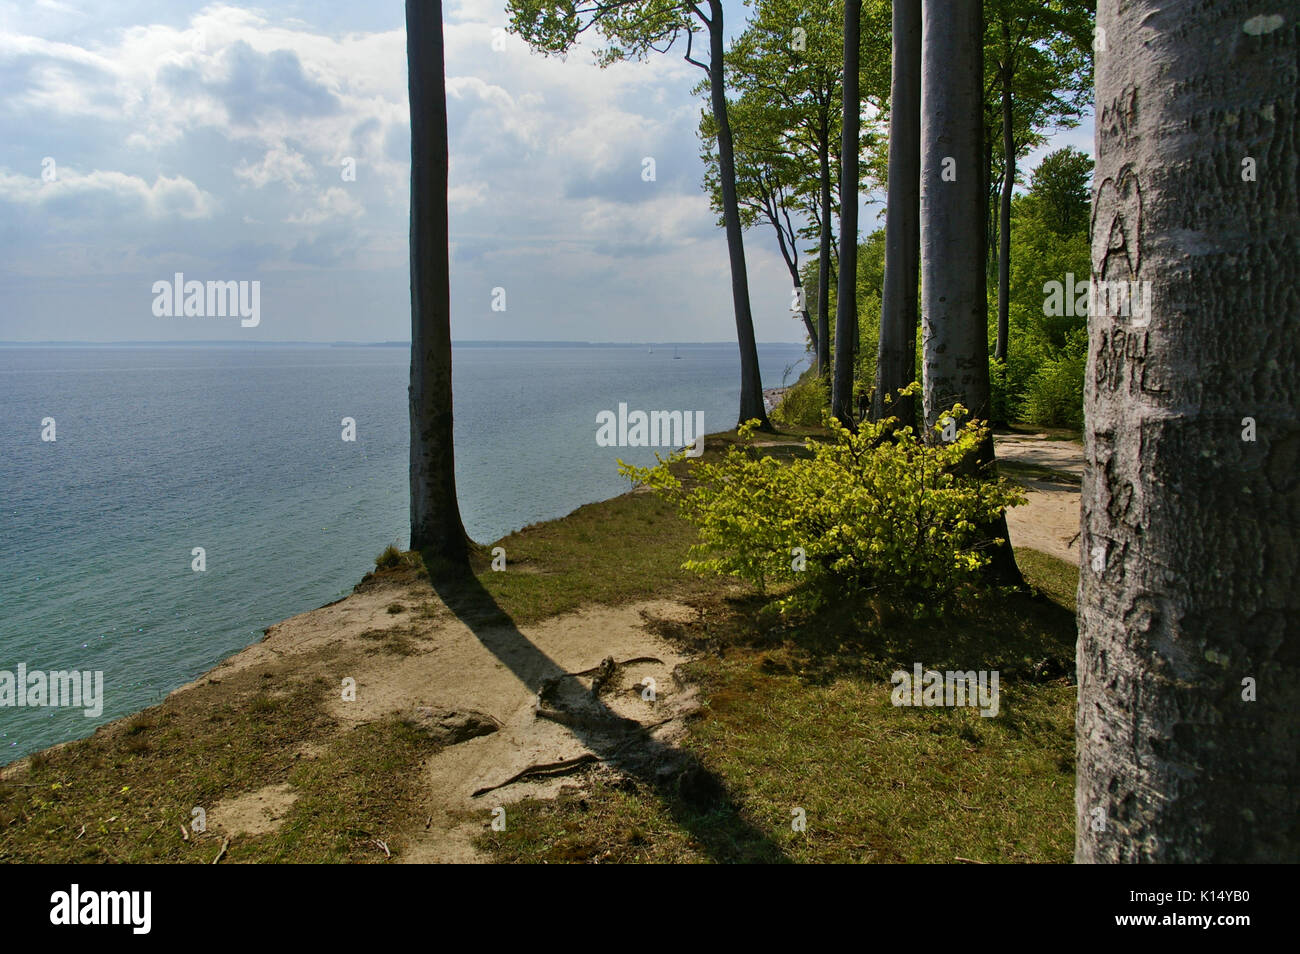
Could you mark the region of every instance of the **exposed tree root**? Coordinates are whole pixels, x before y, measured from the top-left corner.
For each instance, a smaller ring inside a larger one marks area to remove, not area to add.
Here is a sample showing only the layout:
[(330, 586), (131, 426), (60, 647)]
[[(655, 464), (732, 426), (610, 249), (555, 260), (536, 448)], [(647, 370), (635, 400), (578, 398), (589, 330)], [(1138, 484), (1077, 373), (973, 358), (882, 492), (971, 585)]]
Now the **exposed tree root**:
[(553, 776), (567, 774), (584, 765), (605, 761), (590, 752), (577, 757), (556, 762), (531, 765), (501, 783), (478, 789), (471, 794), (475, 798), (490, 792), (510, 785), (528, 778)]

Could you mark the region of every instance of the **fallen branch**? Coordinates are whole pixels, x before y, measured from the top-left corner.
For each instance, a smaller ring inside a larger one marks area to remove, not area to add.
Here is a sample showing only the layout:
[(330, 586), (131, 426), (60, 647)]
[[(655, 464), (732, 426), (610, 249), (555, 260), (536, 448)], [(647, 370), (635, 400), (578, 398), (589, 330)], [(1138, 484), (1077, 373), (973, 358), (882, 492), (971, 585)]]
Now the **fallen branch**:
[(230, 842), (229, 837), (226, 837), (218, 854), (214, 859), (212, 863), (214, 865), (220, 862), (227, 852)]

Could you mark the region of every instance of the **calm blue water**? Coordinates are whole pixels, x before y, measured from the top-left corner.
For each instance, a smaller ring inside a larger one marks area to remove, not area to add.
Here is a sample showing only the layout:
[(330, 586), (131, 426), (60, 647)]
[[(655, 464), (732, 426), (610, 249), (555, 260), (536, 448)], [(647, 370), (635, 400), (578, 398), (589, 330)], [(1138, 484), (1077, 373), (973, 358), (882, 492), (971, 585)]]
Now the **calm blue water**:
[[(97, 724), (139, 710), (260, 637), (267, 626), (347, 594), (387, 543), (407, 543), (407, 354), (403, 347), (198, 347), (0, 348), (0, 670), (103, 670), (105, 709), (97, 720), (70, 709), (0, 707), (0, 764), (59, 741), (87, 735)], [(627, 490), (614, 458), (648, 464), (654, 450), (597, 447), (596, 412), (627, 402), (630, 409), (703, 411), (706, 432), (735, 426), (739, 362), (735, 345), (683, 345), (654, 347), (462, 346), (455, 349), (456, 455), (462, 513), (470, 535), (482, 542)], [(802, 345), (759, 346), (764, 386), (780, 386), (787, 366), (807, 367)], [(342, 441), (340, 420), (356, 418), (357, 442)], [(191, 549), (206, 548), (206, 572), (191, 570)], [(41, 441), (41, 420), (55, 418), (57, 441)]]

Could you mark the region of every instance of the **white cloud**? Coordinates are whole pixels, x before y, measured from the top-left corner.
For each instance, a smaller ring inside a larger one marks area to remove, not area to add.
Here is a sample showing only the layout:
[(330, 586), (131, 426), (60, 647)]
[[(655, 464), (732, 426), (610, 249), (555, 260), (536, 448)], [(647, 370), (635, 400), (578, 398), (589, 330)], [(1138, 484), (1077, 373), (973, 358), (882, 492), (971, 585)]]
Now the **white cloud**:
[(29, 177), (0, 171), (0, 201), (31, 206), (56, 207), (70, 218), (84, 215), (94, 199), (107, 197), (120, 204), (122, 210), (144, 214), (155, 219), (201, 219), (210, 217), (216, 208), (217, 200), (184, 177), (158, 176), (151, 185), (142, 178), (115, 171), (94, 171), (85, 175), (60, 167), (54, 181), (47, 182), (39, 177)]
[(271, 183), (282, 183), (294, 192), (300, 190), (305, 182), (315, 174), (305, 156), (287, 147), (277, 146), (268, 150), (259, 162), (253, 163), (243, 162), (234, 169), (234, 175), (256, 188), (262, 188)]
[(360, 217), (364, 211), (362, 204), (341, 187), (330, 187), (317, 195), (314, 206), (302, 212), (288, 216), (284, 221), (297, 225), (318, 225), (332, 219), (346, 219)]

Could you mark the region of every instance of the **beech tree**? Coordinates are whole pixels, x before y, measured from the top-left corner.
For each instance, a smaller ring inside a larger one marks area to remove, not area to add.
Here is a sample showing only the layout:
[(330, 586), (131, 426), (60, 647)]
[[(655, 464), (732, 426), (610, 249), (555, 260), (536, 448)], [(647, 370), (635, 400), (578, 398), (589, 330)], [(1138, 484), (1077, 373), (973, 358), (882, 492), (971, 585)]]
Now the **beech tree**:
[[(834, 264), (834, 184), (839, 172), (840, 85), (843, 67), (840, 34), (842, 0), (757, 0), (752, 21), (728, 52), (728, 84), (739, 96), (731, 108), (736, 149), (764, 169), (768, 183), (779, 180), (784, 188), (778, 197), (786, 200), (773, 224), (796, 289), (804, 289), (798, 262), (797, 240), (812, 237), (819, 243), (817, 285), (811, 296), (818, 314), (809, 334), (816, 349), (818, 373), (826, 374), (830, 361), (829, 290)], [(737, 186), (743, 206), (747, 194), (764, 207), (772, 195), (772, 188), (759, 189), (738, 160)], [(720, 209), (720, 194), (714, 177), (708, 184)], [(811, 226), (797, 226), (788, 213), (811, 222)], [(717, 167), (715, 148), (706, 157), (713, 170)]]
[[(892, 78), (889, 119), (889, 154), (885, 259), (877, 365), (872, 414), (875, 421), (894, 414), (904, 426), (916, 424), (914, 400), (910, 397), (899, 398), (897, 393), (915, 380), (915, 342), (918, 317), (921, 69), (921, 0), (894, 0), (892, 7)], [(886, 394), (894, 401), (886, 406)]]
[[(790, 274), (794, 293), (803, 300), (792, 302), (791, 309), (801, 318), (814, 352), (820, 355), (822, 339), (810, 315), (801, 273), (799, 245), (803, 230), (797, 224), (804, 213), (804, 186), (806, 179), (799, 156), (789, 143), (781, 124), (782, 116), (762, 97), (748, 94), (727, 104), (733, 127), (737, 198), (742, 227), (748, 229), (762, 222), (768, 223), (775, 232), (780, 253)], [(701, 117), (700, 131), (706, 167), (704, 185), (715, 211), (722, 215), (722, 194), (716, 145), (716, 125), (710, 112)]]
[[(1078, 653), (1076, 860), (1082, 862), (1294, 862), (1300, 854), (1296, 793), (1300, 790), (1300, 596), (1300, 465), (1300, 127), (1294, 101), (1300, 82), (1300, 23), (1291, 9), (1232, 0), (1211, 4), (1099, 0), (1097, 21), (1096, 158), (1091, 219), (1093, 281), (1106, 283), (1089, 318)], [(1133, 281), (1150, 307), (1132, 308)]]
[(861, 0), (844, 0), (844, 74), (842, 86), (843, 110), (841, 124), (842, 133), (840, 187), (840, 250), (831, 408), (831, 415), (851, 429), (855, 423), (853, 404), (853, 370), (858, 331), (856, 282), (857, 272), (859, 158), (859, 140), (861, 117), (859, 71), (861, 12)]
[[(979, 3), (952, 4), (945, 0), (922, 0), (922, 45), (920, 234), (922, 286), (923, 415), (930, 439), (942, 439), (934, 429), (953, 405), (960, 402), (976, 419), (988, 421), (991, 407), (987, 337), (987, 305), (984, 262), (984, 218), (982, 81), (983, 17)], [(1020, 580), (1003, 515), (988, 530), (990, 539), (999, 539), (989, 570), (991, 579), (1014, 584)], [(990, 434), (965, 466), (989, 473), (994, 465), (993, 441)]]
[[(735, 158), (727, 107), (724, 57), (725, 33), (722, 0), (560, 0), (508, 0), (512, 29), (533, 48), (552, 55), (569, 52), (581, 34), (594, 29), (609, 45), (596, 55), (601, 66), (628, 59), (642, 60), (653, 52), (666, 53), (684, 33), (686, 42), (685, 59), (706, 72), (718, 146), (719, 177), (729, 257), (733, 302), (741, 364), (739, 424), (756, 418), (764, 431), (773, 429), (766, 415), (751, 309), (740, 212), (736, 192)], [(708, 47), (708, 63), (693, 56), (696, 32), (704, 32)]]
[(469, 544), (458, 506), (454, 462), (448, 213), (448, 146), (442, 10), (441, 0), (405, 0), (411, 140), (410, 253), (412, 334), (409, 400), (410, 430), (411, 549), (429, 553), (448, 568), (468, 564)]

